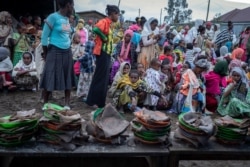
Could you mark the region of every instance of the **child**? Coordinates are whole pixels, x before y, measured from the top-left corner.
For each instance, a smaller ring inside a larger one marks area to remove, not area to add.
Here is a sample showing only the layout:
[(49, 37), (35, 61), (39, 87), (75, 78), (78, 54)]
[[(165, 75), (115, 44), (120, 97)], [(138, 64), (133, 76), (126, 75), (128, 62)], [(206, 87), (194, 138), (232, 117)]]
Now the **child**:
[(10, 70), (11, 72), (13, 68), (13, 65), (9, 57), (10, 55), (10, 53), (8, 49), (4, 47), (0, 47), (0, 76), (1, 80), (2, 80), (0, 84), (0, 89), (2, 86), (7, 87), (12, 87), (11, 76), (9, 74)]
[(174, 95), (173, 91), (172, 90), (174, 86), (174, 78), (171, 70), (171, 66), (166, 64), (162, 64), (161, 67), (160, 76), (161, 74), (161, 80), (165, 85), (163, 92), (163, 95), (164, 99), (159, 99), (157, 105), (157, 109), (162, 110), (170, 108), (173, 102), (172, 100)]
[(146, 72), (145, 72), (143, 64), (139, 63), (137, 65), (137, 70), (139, 74), (139, 78), (142, 80), (144, 80), (145, 76), (146, 76)]
[(109, 97), (113, 97), (116, 90), (118, 81), (125, 75), (129, 73), (131, 69), (131, 67), (130, 63), (126, 62), (122, 62), (124, 63), (121, 63), (119, 70), (116, 74), (114, 78), (113, 82), (109, 90), (108, 89), (108, 93)]
[(78, 59), (79, 58), (83, 55), (84, 51), (84, 47), (83, 46), (80, 42), (80, 35), (78, 33), (74, 33), (72, 37), (72, 41), (71, 48), (74, 62), (76, 62)]
[[(160, 60), (159, 60), (156, 58), (155, 58), (151, 60), (150, 67), (146, 72), (147, 75), (146, 75), (145, 79), (146, 83), (150, 89), (151, 89), (156, 92), (161, 92), (163, 85), (163, 84), (160, 79), (160, 75), (159, 71), (161, 64)], [(146, 100), (144, 101), (144, 105), (148, 107), (149, 109), (154, 110), (156, 109), (156, 107), (159, 97), (158, 97), (154, 95), (147, 94)]]
[(170, 46), (165, 46), (164, 49), (164, 54), (160, 55), (159, 58), (159, 59), (161, 62), (165, 60), (163, 59), (169, 59), (171, 65), (171, 67), (174, 61), (172, 53), (172, 47)]
[[(14, 77), (14, 81), (15, 81), (18, 87), (35, 90), (37, 90), (38, 79), (37, 76), (36, 67), (33, 56), (30, 52), (24, 52), (22, 56), (22, 58), (14, 68), (12, 75)], [(37, 87), (34, 87), (35, 86)]]
[(90, 85), (93, 77), (95, 64), (93, 52), (94, 45), (94, 41), (91, 39), (87, 41), (85, 45), (85, 51), (83, 57), (80, 58), (79, 61), (81, 63), (80, 68), (80, 75), (78, 84), (77, 89), (77, 97), (84, 97), (83, 101), (86, 101), (86, 97), (87, 97)]
[(17, 33), (14, 33), (13, 36), (14, 41), (15, 39), (14, 55), (13, 62), (13, 66), (15, 66), (19, 61), (20, 60), (22, 59), (22, 56), (24, 52), (30, 49), (29, 42), (27, 37), (25, 33), (26, 29), (26, 27), (20, 24), (18, 24), (16, 28), (17, 28)]
[(185, 61), (190, 63), (192, 68), (194, 65), (193, 66), (194, 55), (193, 44), (191, 43), (187, 43), (187, 50), (185, 56)]

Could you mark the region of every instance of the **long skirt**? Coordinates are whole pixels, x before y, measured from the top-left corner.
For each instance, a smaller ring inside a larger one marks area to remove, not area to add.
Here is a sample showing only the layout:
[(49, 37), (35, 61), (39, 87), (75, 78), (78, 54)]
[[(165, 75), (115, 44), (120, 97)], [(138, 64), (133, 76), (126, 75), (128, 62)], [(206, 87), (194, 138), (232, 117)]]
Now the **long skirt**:
[(96, 68), (94, 74), (89, 91), (86, 103), (91, 106), (93, 105), (97, 105), (99, 107), (104, 107), (105, 105), (106, 98), (107, 94), (109, 80), (110, 66), (111, 56), (108, 54), (102, 51), (100, 56), (96, 56)]
[(48, 50), (48, 52), (42, 76), (41, 78), (40, 87), (48, 91), (61, 90), (71, 90), (75, 85), (74, 75), (73, 68), (73, 62), (71, 49), (61, 49), (55, 46), (51, 45), (49, 45)]

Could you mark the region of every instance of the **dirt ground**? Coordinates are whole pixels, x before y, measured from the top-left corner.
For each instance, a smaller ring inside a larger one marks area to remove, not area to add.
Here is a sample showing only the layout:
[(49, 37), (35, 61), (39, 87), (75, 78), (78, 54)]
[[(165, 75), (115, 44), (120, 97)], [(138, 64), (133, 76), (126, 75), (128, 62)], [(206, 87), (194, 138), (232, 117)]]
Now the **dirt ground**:
[[(40, 98), (41, 92), (23, 91), (8, 92), (8, 93), (1, 91), (0, 94), (0, 117), (4, 116), (9, 115), (17, 111), (24, 110), (36, 109), (37, 111), (42, 113), (42, 105)], [(250, 166), (250, 161), (181, 161), (179, 167), (208, 167), (212, 166), (217, 167), (237, 167)], [(75, 111), (79, 112), (85, 120), (89, 120), (89, 114), (93, 109), (90, 108), (79, 99), (75, 95), (75, 91), (73, 91), (72, 94), (70, 107)], [(64, 96), (62, 92), (53, 92), (53, 97), (50, 102), (63, 106), (64, 102)], [(176, 128), (177, 115), (169, 115), (172, 121), (172, 125), (171, 129), (173, 132)], [(16, 161), (14, 160), (11, 166), (12, 167), (16, 166), (14, 165), (20, 166), (20, 162), (25, 162), (17, 158)], [(128, 121), (133, 119), (133, 113), (126, 113), (125, 116)], [(106, 166), (114, 166), (114, 163), (110, 163), (110, 164)], [(96, 166), (96, 162), (94, 165), (87, 165), (90, 166)], [(115, 167), (120, 167), (116, 163)], [(136, 166), (140, 166), (143, 164), (139, 165)], [(24, 166), (28, 167), (27, 165)], [(104, 161), (99, 161), (102, 162)], [(130, 166), (132, 165), (127, 165)]]

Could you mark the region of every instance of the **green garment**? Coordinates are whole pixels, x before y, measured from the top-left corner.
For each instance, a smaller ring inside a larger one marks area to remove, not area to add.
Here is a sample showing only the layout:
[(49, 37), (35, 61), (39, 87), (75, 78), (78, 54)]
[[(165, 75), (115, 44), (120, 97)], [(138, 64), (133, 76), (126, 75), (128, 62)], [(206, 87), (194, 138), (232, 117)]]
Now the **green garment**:
[(215, 73), (220, 75), (223, 76), (227, 76), (228, 72), (228, 62), (224, 60), (223, 60), (221, 61), (220, 61), (215, 64), (214, 71)]
[[(221, 100), (217, 109), (218, 113), (223, 116), (228, 115), (232, 117), (239, 117), (246, 116), (250, 117), (250, 90), (249, 88), (244, 91), (248, 91), (245, 94), (245, 98), (239, 98), (243, 96), (242, 95), (239, 91), (239, 89), (234, 88), (231, 92), (228, 96), (229, 97), (225, 97), (223, 96)], [(226, 87), (225, 92), (233, 85), (231, 84)], [(238, 95), (241, 94), (241, 96)]]

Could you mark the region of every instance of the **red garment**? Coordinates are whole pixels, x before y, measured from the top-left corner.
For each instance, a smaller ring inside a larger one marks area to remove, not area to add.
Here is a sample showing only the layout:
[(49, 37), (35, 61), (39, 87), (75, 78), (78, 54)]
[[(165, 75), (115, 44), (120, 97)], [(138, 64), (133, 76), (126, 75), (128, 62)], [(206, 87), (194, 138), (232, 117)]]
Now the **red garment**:
[(210, 94), (206, 94), (206, 107), (209, 111), (214, 112), (215, 112), (218, 106), (217, 100), (216, 100), (214, 95)]
[[(99, 28), (103, 34), (108, 35), (109, 33), (110, 28), (112, 21), (110, 18), (106, 17), (107, 18), (102, 19), (99, 21), (98, 22), (95, 26)], [(93, 52), (94, 55), (99, 56), (101, 53), (102, 44), (103, 44), (101, 37), (100, 37), (97, 35), (95, 39), (95, 46)]]
[(11, 75), (7, 72), (0, 72), (0, 75), (5, 75), (5, 80), (7, 81), (11, 81)]
[(172, 54), (168, 55), (163, 54), (159, 56), (159, 60), (162, 61), (166, 59), (169, 59), (171, 67), (172, 65), (174, 60), (172, 55), (170, 55)]

